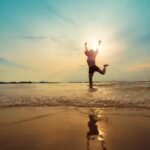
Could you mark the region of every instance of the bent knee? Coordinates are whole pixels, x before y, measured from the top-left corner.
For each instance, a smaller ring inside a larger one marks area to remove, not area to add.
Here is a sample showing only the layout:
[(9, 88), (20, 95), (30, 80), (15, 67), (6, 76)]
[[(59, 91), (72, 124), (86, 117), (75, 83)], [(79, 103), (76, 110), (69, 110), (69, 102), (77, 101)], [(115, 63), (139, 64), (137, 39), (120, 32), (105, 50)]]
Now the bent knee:
[(98, 71), (100, 74), (105, 75), (105, 72), (99, 71)]

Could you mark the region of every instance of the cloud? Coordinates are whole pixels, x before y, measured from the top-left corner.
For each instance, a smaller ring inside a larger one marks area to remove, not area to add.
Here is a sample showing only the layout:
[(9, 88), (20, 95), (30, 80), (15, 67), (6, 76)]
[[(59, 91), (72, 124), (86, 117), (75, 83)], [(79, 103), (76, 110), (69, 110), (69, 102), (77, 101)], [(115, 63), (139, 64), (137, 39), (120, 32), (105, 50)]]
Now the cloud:
[(63, 43), (64, 42), (64, 38), (62, 37), (63, 38), (57, 37), (49, 37), (50, 40), (57, 43)]
[(48, 39), (48, 37), (46, 36), (33, 36), (29, 35), (31, 36), (20, 36), (21, 39), (25, 39), (34, 40), (39, 40)]
[(150, 72), (150, 64), (148, 63), (143, 63), (139, 64), (131, 64), (126, 67), (124, 67), (127, 71), (134, 72), (139, 72), (148, 71), (149, 70)]
[(64, 21), (73, 25), (78, 25), (70, 19), (66, 17), (60, 13), (59, 13), (57, 9), (48, 2), (46, 1), (42, 1), (43, 5), (44, 3), (45, 10), (46, 10), (53, 16), (59, 19)]
[(7, 36), (3, 37), (1, 36), (0, 38), (3, 39), (19, 39), (32, 40), (40, 40), (51, 39), (47, 36), (43, 36), (39, 35), (35, 36), (37, 35), (24, 35), (20, 36), (16, 36), (18, 37), (14, 36), (9, 37), (11, 36), (9, 36), (5, 37)]
[(23, 69), (28, 69), (26, 67), (18, 64), (10, 60), (3, 58), (0, 57), (0, 65), (8, 66), (11, 67)]
[(150, 33), (149, 32), (139, 37), (138, 42), (142, 44), (147, 44), (145, 43), (149, 44), (150, 42)]

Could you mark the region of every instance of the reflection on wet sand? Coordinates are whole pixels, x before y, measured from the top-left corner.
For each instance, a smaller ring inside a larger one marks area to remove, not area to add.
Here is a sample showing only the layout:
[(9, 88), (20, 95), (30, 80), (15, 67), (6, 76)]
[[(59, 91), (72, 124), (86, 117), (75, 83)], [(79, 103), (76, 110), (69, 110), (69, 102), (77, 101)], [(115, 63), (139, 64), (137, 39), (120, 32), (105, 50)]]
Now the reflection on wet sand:
[(89, 119), (88, 126), (89, 131), (87, 133), (87, 150), (90, 150), (90, 142), (95, 141), (95, 140), (100, 142), (100, 146), (102, 150), (106, 150), (106, 148), (105, 144), (106, 144), (104, 139), (104, 135), (103, 137), (104, 133), (102, 131), (100, 124), (101, 121), (103, 121), (103, 117), (102, 115), (98, 115), (95, 110), (92, 109), (89, 115)]
[[(114, 110), (116, 114), (116, 110), (105, 109), (99, 108), (83, 108), (75, 107), (66, 107), (29, 107), (31, 108), (23, 107), (17, 107), (5, 109), (0, 109), (0, 150), (65, 150), (148, 150), (150, 146), (150, 141), (149, 143), (150, 136), (149, 131), (150, 133), (150, 118), (141, 116), (126, 115), (122, 109), (120, 115), (114, 115)], [(124, 113), (123, 116), (121, 113)], [(130, 110), (126, 111), (129, 112)]]

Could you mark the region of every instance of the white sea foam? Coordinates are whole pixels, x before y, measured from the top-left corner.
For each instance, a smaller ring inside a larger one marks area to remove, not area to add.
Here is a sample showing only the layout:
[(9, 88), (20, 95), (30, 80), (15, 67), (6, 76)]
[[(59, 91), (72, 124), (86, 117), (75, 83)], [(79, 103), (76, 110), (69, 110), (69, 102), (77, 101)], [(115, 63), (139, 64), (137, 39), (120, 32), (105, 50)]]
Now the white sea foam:
[(39, 84), (4, 84), (0, 85), (0, 107), (17, 106), (68, 106), (91, 107), (110, 107), (114, 108), (123, 107), (132, 108), (130, 107), (141, 108), (150, 108), (150, 82), (104, 82), (102, 83), (96, 83), (95, 88), (95, 89), (90, 90), (88, 87), (88, 83), (71, 83)]

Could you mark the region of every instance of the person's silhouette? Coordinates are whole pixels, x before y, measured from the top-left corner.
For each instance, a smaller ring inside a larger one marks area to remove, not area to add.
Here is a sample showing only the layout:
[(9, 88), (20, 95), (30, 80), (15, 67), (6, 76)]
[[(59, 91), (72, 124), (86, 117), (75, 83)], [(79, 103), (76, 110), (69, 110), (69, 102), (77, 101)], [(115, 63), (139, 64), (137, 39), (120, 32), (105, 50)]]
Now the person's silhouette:
[[(102, 70), (97, 66), (96, 67), (95, 60), (95, 59), (98, 53), (98, 47), (95, 52), (93, 49), (89, 50), (88, 51), (87, 45), (87, 41), (85, 44), (85, 54), (87, 57), (87, 63), (89, 67), (89, 85), (91, 89), (93, 87), (93, 83), (92, 80), (94, 72), (96, 71), (103, 75), (104, 75), (106, 71), (106, 66), (107, 68), (108, 64), (104, 64), (104, 66)], [(99, 47), (101, 42), (102, 41), (99, 41)]]

